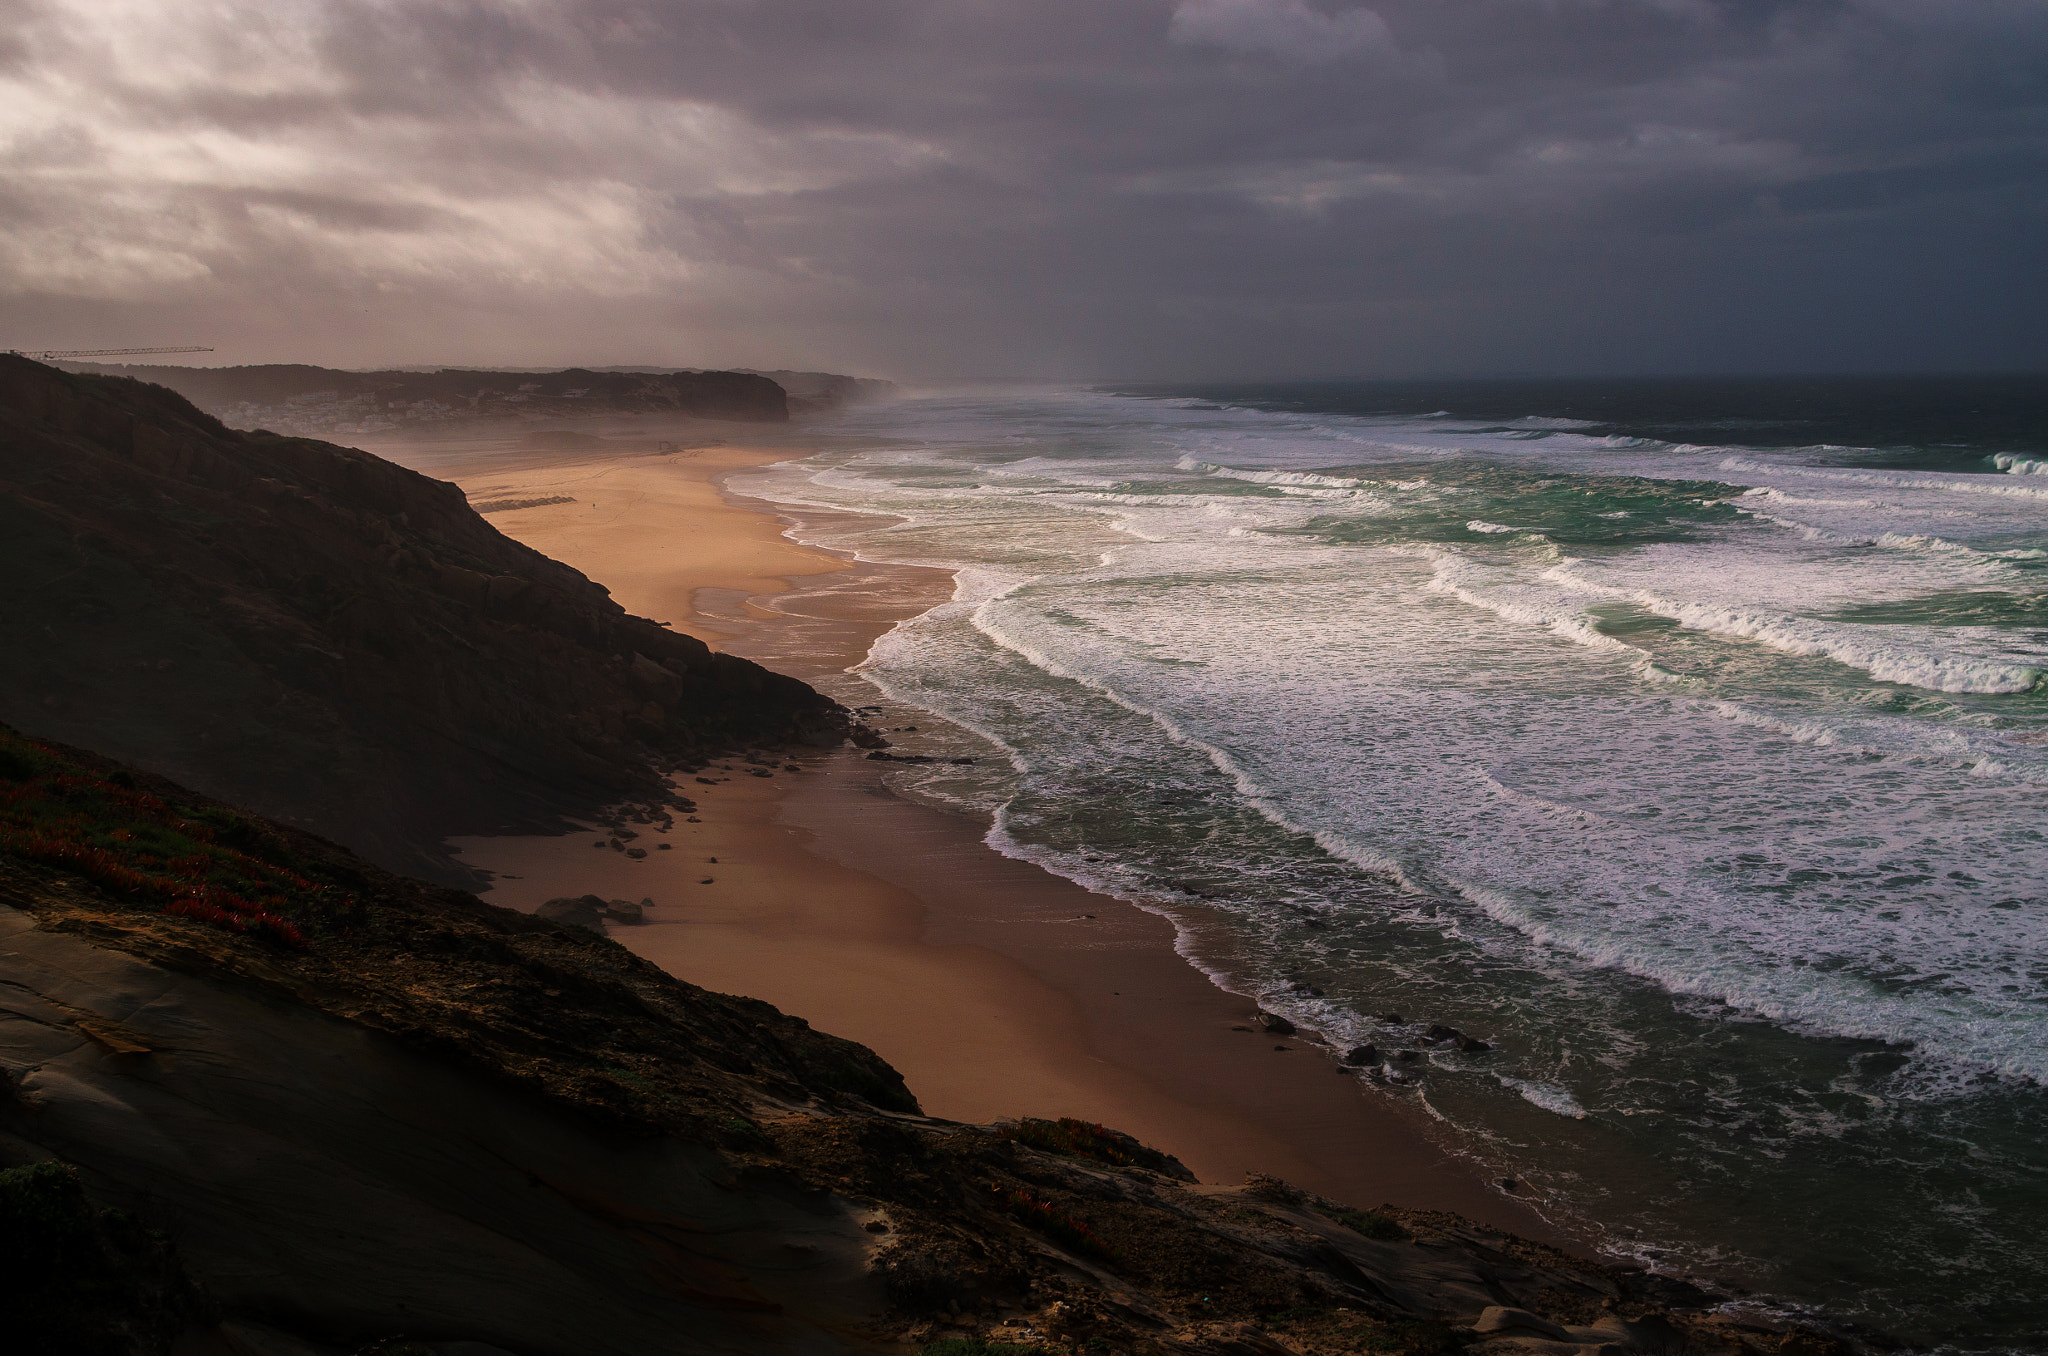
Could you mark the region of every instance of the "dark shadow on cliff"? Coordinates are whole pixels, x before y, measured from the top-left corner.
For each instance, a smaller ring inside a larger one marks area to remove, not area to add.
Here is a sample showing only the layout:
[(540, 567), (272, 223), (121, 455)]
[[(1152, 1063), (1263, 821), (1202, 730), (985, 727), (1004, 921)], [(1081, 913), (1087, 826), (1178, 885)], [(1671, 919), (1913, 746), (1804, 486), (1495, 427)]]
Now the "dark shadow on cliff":
[(306, 439), (233, 431), (170, 391), (127, 379), (75, 375), (0, 354), (0, 633), (0, 716), (34, 733), (91, 746), (290, 823), (313, 827), (385, 865), (453, 884), (465, 878), (440, 848), (450, 835), (541, 829), (608, 802), (659, 797), (664, 767), (734, 746), (838, 742), (845, 713), (806, 686), (627, 614), (599, 585), (501, 534), (470, 508), (460, 490), (361, 451)]

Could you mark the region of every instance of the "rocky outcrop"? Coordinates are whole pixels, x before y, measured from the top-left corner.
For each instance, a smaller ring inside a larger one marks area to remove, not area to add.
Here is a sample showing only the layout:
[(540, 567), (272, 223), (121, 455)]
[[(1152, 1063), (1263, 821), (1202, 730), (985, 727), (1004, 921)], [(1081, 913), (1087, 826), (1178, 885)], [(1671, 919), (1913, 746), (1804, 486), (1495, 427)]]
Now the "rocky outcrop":
[(806, 686), (627, 614), (598, 584), (495, 531), (455, 488), (357, 450), (298, 438), (232, 431), (161, 386), (70, 373), (0, 354), (0, 635), (0, 717), (38, 734), (94, 747), (276, 818), (316, 828), (386, 865), (454, 883), (463, 879), (440, 849), (446, 836), (556, 825), (562, 813), (664, 794), (659, 768), (727, 747), (838, 742), (847, 728), (844, 712)]
[[(1829, 1338), (1726, 1319), (1691, 1285), (1558, 1252), (1442, 1213), (1355, 1209), (1258, 1176), (1235, 1188), (1199, 1185), (1177, 1161), (1103, 1127), (1069, 1119), (966, 1125), (925, 1117), (883, 1060), (758, 1002), (710, 993), (670, 977), (589, 928), (529, 917), (384, 872), (315, 837), (238, 813), (148, 774), (0, 731), (0, 1216), (30, 1258), (71, 1240), (83, 1264), (39, 1296), (41, 1330), (92, 1336), (93, 1345), (21, 1346), (24, 1308), (0, 1305), (9, 1351), (260, 1356), (493, 1356), (881, 1352), (955, 1339), (954, 1353), (1010, 1342), (1014, 1356), (1087, 1350), (1162, 1356), (1720, 1353), (1822, 1356), (1845, 1350)], [(0, 1302), (18, 1299), (24, 1273), (0, 1273)]]
[(598, 372), (580, 369), (543, 373), (461, 370), (356, 372), (293, 364), (214, 368), (165, 366), (66, 364), (67, 370), (132, 378), (169, 388), (234, 427), (317, 436), (351, 436), (479, 423), (511, 423), (623, 415), (666, 416), (752, 422), (784, 422), (792, 409), (783, 388), (767, 376), (749, 372)]

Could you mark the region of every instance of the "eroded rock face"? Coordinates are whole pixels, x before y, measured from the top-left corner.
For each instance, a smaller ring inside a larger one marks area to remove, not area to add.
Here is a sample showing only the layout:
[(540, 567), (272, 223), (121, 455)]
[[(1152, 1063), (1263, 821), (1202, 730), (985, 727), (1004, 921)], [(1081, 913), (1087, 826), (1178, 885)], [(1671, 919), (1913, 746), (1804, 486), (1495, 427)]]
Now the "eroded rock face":
[(13, 1084), (0, 1116), (0, 1154), (11, 1160), (55, 1157), (77, 1165), (95, 1196), (169, 1229), (185, 1269), (226, 1315), (278, 1325), (300, 1338), (349, 1350), (401, 1332), (421, 1340), (483, 1342), (523, 1356), (637, 1356), (645, 1352), (799, 1352), (837, 1349), (829, 1328), (884, 1305), (867, 1265), (874, 1243), (851, 1202), (736, 1179), (716, 1149), (667, 1136), (621, 1136), (571, 1112), (347, 1022), (34, 928), (25, 914), (0, 907), (0, 1060)]
[(232, 431), (169, 391), (129, 380), (76, 376), (0, 354), (0, 578), (41, 581), (0, 596), (0, 628), (17, 642), (0, 647), (0, 719), (33, 733), (101, 750), (284, 821), (315, 829), (392, 868), (454, 884), (468, 880), (441, 848), (448, 836), (558, 826), (561, 815), (664, 794), (657, 766), (714, 749), (839, 742), (848, 729), (844, 712), (805, 685), (625, 613), (598, 584), (495, 531), (455, 488), (357, 450), (296, 438)]

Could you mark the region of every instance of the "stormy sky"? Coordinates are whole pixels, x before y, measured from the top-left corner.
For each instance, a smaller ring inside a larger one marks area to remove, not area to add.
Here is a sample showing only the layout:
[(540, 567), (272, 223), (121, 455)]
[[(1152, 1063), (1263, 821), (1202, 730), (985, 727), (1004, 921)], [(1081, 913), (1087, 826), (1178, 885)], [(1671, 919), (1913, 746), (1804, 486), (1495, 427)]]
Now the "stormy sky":
[(816, 366), (910, 379), (2029, 369), (2048, 368), (2048, 10), (2039, 0), (1330, 0), (0, 0), (0, 347), (213, 343), (211, 362)]

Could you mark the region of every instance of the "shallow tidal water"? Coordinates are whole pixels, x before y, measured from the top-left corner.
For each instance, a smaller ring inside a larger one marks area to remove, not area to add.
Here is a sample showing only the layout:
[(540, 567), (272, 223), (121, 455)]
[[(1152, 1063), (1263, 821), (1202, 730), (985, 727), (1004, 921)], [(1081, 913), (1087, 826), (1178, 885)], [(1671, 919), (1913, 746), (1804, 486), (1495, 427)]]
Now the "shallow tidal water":
[[(973, 766), (901, 769), (912, 793), (988, 814), (993, 846), (1181, 920), (1193, 961), (1339, 1043), (1425, 1051), (1383, 1069), (1385, 1095), (1407, 1099), (1555, 1217), (1604, 1228), (1619, 1251), (1738, 1283), (1776, 1310), (1817, 1309), (1958, 1352), (2048, 1350), (2048, 639), (2048, 404), (2026, 380), (1906, 382), (1493, 383), (994, 391), (927, 396), (852, 411), (819, 428), (820, 454), (733, 477), (733, 489), (786, 503), (891, 515), (799, 531), (817, 544), (958, 572), (956, 598), (886, 634), (857, 675), (865, 690), (944, 717), (1001, 752)], [(1494, 1048), (1470, 1053), (1416, 1039), (1435, 1022), (1483, 1036)]]

